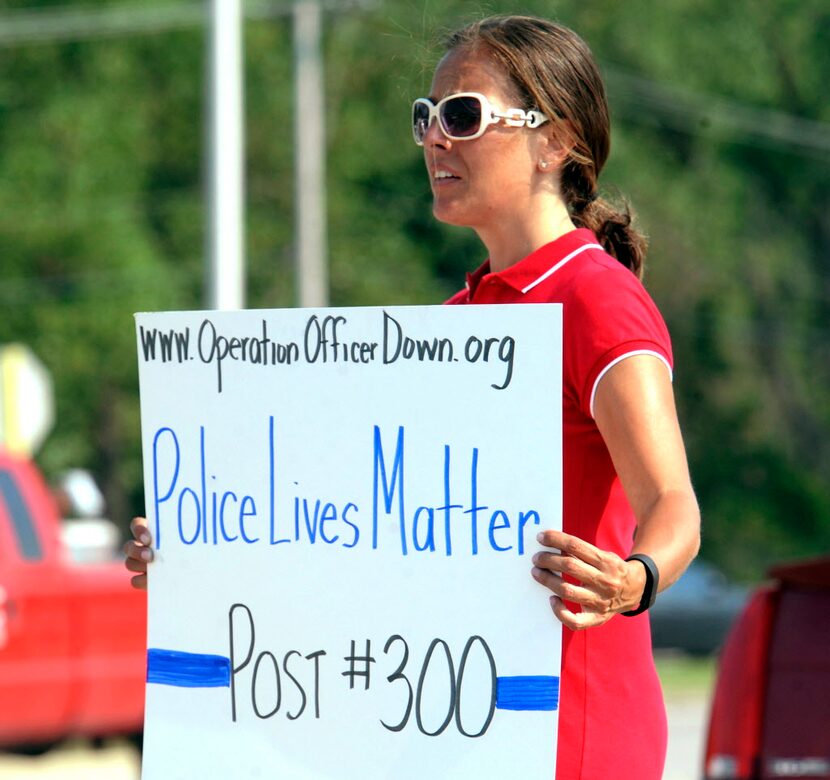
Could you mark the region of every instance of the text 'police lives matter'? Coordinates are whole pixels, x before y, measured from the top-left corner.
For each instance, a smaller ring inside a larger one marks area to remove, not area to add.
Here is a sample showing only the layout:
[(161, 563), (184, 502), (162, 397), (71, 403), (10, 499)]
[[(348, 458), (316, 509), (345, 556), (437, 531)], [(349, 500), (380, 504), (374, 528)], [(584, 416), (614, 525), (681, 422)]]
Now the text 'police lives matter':
[(215, 366), (217, 391), (223, 392), (223, 369), (228, 361), (265, 367), (290, 366), (298, 363), (317, 364), (343, 363), (361, 365), (380, 362), (387, 366), (402, 361), (428, 362), (449, 364), (462, 362), (494, 364), (500, 368), (500, 375), (490, 384), (493, 389), (502, 390), (508, 387), (513, 375), (516, 340), (511, 335), (489, 336), (471, 335), (457, 342), (446, 336), (423, 336), (407, 330), (401, 322), (386, 311), (381, 311), (377, 340), (349, 339), (349, 321), (342, 315), (311, 315), (297, 338), (280, 340), (271, 336), (267, 319), (262, 319), (258, 332), (247, 335), (224, 335), (210, 318), (203, 319), (194, 335), (190, 327), (164, 329), (139, 327), (140, 349), (144, 362), (183, 363), (195, 360)]
[[(160, 550), (169, 546), (171, 537), (184, 546), (266, 545), (276, 550), (292, 544), (334, 546), (346, 551), (358, 546), (396, 550), (403, 556), (425, 554), (478, 556), (482, 552), (523, 556), (543, 523), (541, 511), (530, 506), (514, 507), (498, 506), (488, 499), (488, 483), (479, 476), (485, 457), (475, 445), (460, 452), (447, 443), (433, 451), (409, 451), (404, 425), (385, 432), (377, 424), (366, 431), (365, 443), (359, 450), (365, 458), (365, 482), (354, 485), (351, 495), (327, 496), (305, 494), (300, 475), (278, 473), (277, 464), (287, 462), (278, 451), (275, 418), (271, 415), (263, 429), (260, 463), (234, 482), (211, 462), (221, 446), (210, 439), (204, 425), (185, 434), (170, 427), (158, 428), (152, 439), (152, 479), (149, 498), (156, 547)], [(430, 473), (425, 464), (434, 463), (432, 487), (421, 486), (415, 499), (407, 464), (415, 463), (419, 474)]]

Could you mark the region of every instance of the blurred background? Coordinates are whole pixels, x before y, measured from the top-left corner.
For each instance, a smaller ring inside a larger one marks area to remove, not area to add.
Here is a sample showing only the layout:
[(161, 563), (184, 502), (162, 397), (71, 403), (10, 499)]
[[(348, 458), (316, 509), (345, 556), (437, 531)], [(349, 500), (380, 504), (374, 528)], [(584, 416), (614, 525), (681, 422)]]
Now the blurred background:
[[(675, 391), (704, 522), (702, 560), (687, 603), (740, 604), (744, 588), (760, 581), (771, 563), (830, 550), (830, 160), (830, 8), (824, 0), (766, 0), (723, 4), (720, 0), (543, 1), (385, 0), (322, 3), (326, 212), (329, 303), (339, 306), (440, 303), (485, 259), (474, 233), (434, 222), (421, 152), (411, 141), (409, 106), (427, 92), (444, 33), (481, 14), (526, 12), (552, 17), (577, 30), (591, 45), (606, 79), (613, 116), (612, 154), (599, 182), (603, 191), (629, 198), (650, 241), (645, 283), (669, 323), (675, 354)], [(0, 2), (0, 344), (27, 344), (51, 372), (56, 404), (54, 426), (35, 459), (49, 480), (78, 467), (91, 473), (103, 493), (107, 515), (123, 528), (143, 506), (134, 311), (205, 309), (206, 199), (206, 6), (182, 1), (46, 3)], [(296, 306), (294, 59), (290, 2), (244, 2), (245, 300), (249, 308)], [(655, 641), (705, 660), (668, 657), (669, 675), (684, 692), (711, 682), (711, 657), (726, 628), (704, 647), (691, 647), (676, 625), (661, 636), (655, 614)]]

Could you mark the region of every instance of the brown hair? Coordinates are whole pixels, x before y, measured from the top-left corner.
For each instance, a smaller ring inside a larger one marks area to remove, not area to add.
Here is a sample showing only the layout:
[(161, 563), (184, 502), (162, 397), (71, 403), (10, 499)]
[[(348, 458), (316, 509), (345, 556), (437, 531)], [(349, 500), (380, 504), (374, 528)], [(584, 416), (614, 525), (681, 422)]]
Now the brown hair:
[(610, 151), (610, 120), (604, 84), (588, 45), (569, 28), (541, 18), (524, 16), (494, 16), (470, 24), (451, 34), (445, 42), (446, 50), (463, 49), (485, 51), (510, 78), (525, 109), (540, 110), (551, 119), (571, 148), (560, 174), (560, 187), (575, 226), (592, 229), (607, 252), (641, 278), (647, 243), (645, 236), (632, 226), (632, 212), (627, 201), (620, 209), (597, 195), (598, 177)]

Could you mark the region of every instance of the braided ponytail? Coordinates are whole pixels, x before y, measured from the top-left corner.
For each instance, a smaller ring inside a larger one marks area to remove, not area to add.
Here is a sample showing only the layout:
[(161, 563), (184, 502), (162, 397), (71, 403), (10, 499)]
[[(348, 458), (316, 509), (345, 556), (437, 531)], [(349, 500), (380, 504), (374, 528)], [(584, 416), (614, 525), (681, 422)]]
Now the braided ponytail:
[[(564, 167), (561, 183), (561, 188), (575, 226), (590, 229), (596, 236), (603, 248), (642, 280), (644, 268), (644, 261), (647, 248), (647, 238), (632, 225), (634, 216), (627, 200), (619, 207), (598, 195), (593, 184), (584, 183), (583, 171), (580, 166), (569, 163)], [(575, 178), (583, 182), (581, 187), (573, 183)]]

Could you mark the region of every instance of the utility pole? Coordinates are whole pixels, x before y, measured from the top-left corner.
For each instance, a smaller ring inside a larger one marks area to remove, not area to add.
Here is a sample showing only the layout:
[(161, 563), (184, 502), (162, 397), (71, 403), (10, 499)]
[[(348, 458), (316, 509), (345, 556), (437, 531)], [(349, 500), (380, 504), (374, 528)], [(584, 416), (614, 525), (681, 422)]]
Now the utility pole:
[(208, 227), (207, 244), (206, 304), (209, 309), (240, 309), (245, 307), (244, 280), (244, 139), (242, 19), (241, 0), (210, 0), (209, 23), (207, 154)]
[(300, 307), (320, 307), (328, 305), (325, 169), (325, 126), (323, 70), (321, 53), (322, 13), (319, 0), (298, 0), (293, 7), (293, 31), (295, 66), (294, 134), (295, 138), (295, 261), (297, 301)]
[(42, 43), (158, 33), (208, 23), (208, 43), (206, 105), (206, 193), (208, 204), (205, 277), (205, 305), (212, 309), (239, 309), (244, 307), (244, 142), (242, 18), (267, 19), (292, 15), (294, 33), (295, 93), (294, 115), (295, 141), (296, 261), (297, 299), (299, 306), (325, 306), (328, 302), (326, 222), (324, 88), (321, 46), (323, 12), (376, 9), (379, 0), (299, 0), (279, 2), (260, 0), (240, 0), (181, 1), (173, 5), (47, 8), (0, 13), (0, 49), (32, 42)]

